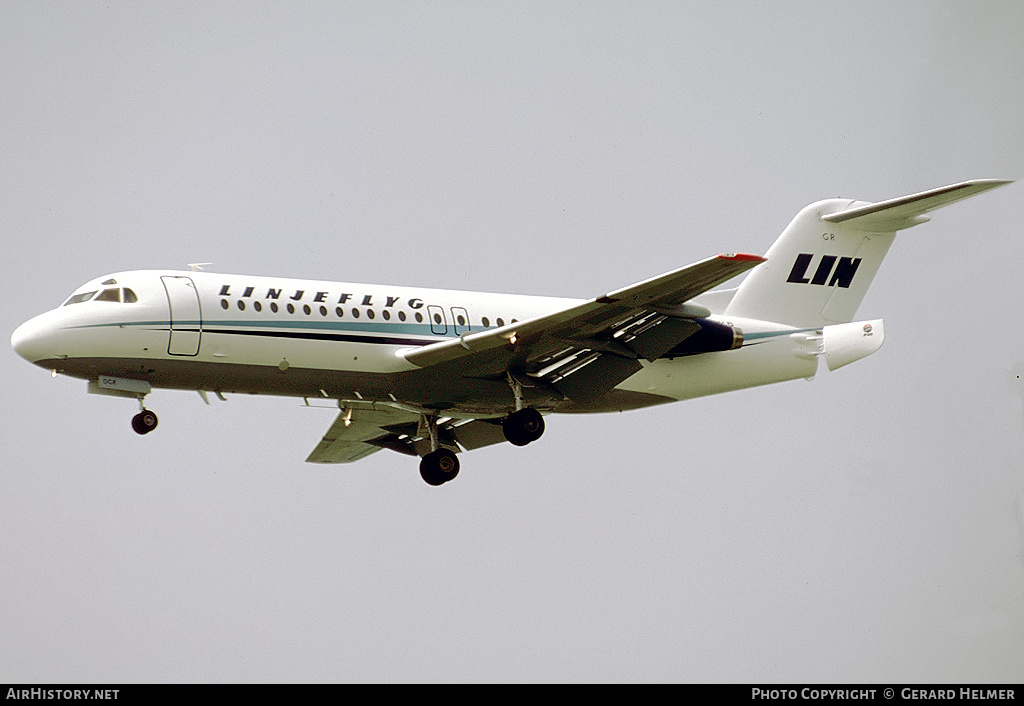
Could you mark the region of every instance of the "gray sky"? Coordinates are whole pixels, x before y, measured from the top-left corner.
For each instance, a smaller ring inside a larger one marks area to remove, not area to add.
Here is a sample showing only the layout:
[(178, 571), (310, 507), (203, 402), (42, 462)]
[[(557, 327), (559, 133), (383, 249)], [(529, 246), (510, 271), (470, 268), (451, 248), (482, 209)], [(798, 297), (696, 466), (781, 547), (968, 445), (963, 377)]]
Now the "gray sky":
[[(0, 360), (6, 402), (0, 427), (0, 682), (211, 681), (1024, 681), (1024, 331), (1018, 324), (1024, 289), (1020, 183), (936, 212), (931, 223), (901, 233), (858, 314), (886, 319), (887, 344), (866, 361), (816, 378), (619, 415), (549, 418), (544, 440), (524, 449), (500, 445), (464, 455), (459, 479), (437, 490), (421, 482), (415, 460), (384, 451), (353, 466), (315, 467), (302, 463), (335, 416), (289, 399), (234, 397), (206, 408), (196, 394), (158, 391), (147, 400), (162, 422), (147, 438), (131, 432), (132, 401), (86, 395), (84, 381), (50, 377), (3, 347)], [(833, 195), (877, 201), (971, 178), (1024, 178), (1024, 6), (1016, 2), (678, 3), (6, 2), (0, 6), (0, 223), (9, 278), (1, 328), (8, 332), (101, 273), (210, 261), (215, 271), (588, 297), (724, 251), (764, 252), (801, 206)]]

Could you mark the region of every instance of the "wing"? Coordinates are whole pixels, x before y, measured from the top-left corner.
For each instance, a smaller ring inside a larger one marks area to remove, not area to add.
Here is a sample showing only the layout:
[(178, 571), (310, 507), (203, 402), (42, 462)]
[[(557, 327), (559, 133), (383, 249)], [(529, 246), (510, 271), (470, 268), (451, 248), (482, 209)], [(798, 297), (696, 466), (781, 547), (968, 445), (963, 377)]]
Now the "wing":
[[(382, 449), (389, 449), (409, 455), (421, 456), (431, 450), (428, 432), (422, 427), (422, 415), (401, 406), (355, 400), (341, 401), (342, 410), (319, 444), (305, 461), (313, 463), (347, 463), (357, 461)], [(440, 444), (455, 451), (470, 450), (506, 441), (500, 423), (485, 420), (471, 419), (441, 418), (438, 422), (438, 432)]]
[(344, 407), (319, 444), (305, 461), (315, 463), (345, 463), (359, 460), (386, 447), (370, 442), (393, 433), (391, 428), (412, 422), (415, 428), (417, 415), (393, 408), (368, 404), (360, 406), (344, 403)]
[(458, 338), (403, 352), (407, 360), (420, 367), (449, 366), (448, 374), (484, 378), (502, 377), (509, 373), (529, 375), (551, 385), (559, 394), (572, 398), (603, 393), (640, 369), (639, 358), (654, 361), (703, 328), (694, 320), (710, 315), (710, 310), (685, 302), (760, 264), (765, 258), (745, 253), (716, 256), (601, 296), (560, 311), (483, 332), (464, 334)]
[[(545, 384), (564, 397), (579, 399), (604, 393), (640, 368), (639, 358), (655, 360), (703, 328), (696, 320), (711, 314), (707, 308), (685, 303), (690, 299), (763, 262), (764, 258), (750, 254), (720, 255), (604, 295), (554, 313), (483, 332), (471, 334), (404, 352), (406, 358), (419, 367), (437, 367), (438, 376), (501, 378), (509, 374), (531, 376), (530, 385)], [(342, 411), (306, 461), (316, 463), (344, 463), (356, 461), (384, 448), (419, 457), (430, 451), (429, 436), (424, 426), (426, 409), (417, 409), (398, 403), (373, 403), (361, 400), (341, 400)], [(455, 451), (469, 450), (506, 441), (499, 420), (451, 418), (437, 420), (438, 443)]]

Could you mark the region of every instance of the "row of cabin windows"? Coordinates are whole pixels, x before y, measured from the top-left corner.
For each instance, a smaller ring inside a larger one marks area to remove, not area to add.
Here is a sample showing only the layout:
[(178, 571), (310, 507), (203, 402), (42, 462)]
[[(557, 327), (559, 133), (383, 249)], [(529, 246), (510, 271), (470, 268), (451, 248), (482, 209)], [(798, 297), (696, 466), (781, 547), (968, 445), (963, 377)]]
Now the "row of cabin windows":
[[(89, 300), (125, 303), (136, 303), (139, 299), (131, 288), (108, 288), (101, 290), (95, 290), (74, 295), (64, 302), (63, 306), (85, 302)], [(467, 326), (467, 321), (462, 314), (455, 316), (457, 326)], [(435, 324), (441, 325), (445, 321), (440, 313), (433, 314)], [(253, 301), (252, 306), (255, 311), (261, 312), (263, 304), (259, 301)], [(404, 322), (408, 319), (405, 311), (398, 311), (397, 316), (398, 320)], [(329, 309), (322, 305), (318, 307), (321, 316), (328, 317)], [(366, 309), (365, 314), (368, 319), (374, 319), (376, 314), (374, 309)], [(415, 322), (422, 323), (424, 319), (422, 312), (414, 312)], [(279, 310), (278, 302), (270, 302), (269, 309), (276, 314)], [(350, 314), (354, 318), (361, 318), (360, 309), (353, 307)], [(391, 320), (391, 311), (386, 309), (380, 314), (384, 320)], [(344, 308), (337, 306), (334, 313), (340, 318), (345, 316)], [(246, 302), (238, 299), (236, 307), (243, 312), (246, 308)], [(294, 304), (288, 303), (285, 308), (289, 314), (294, 314), (296, 310)], [(482, 327), (489, 328), (491, 324), (489, 317), (481, 318)], [(312, 308), (307, 304), (303, 304), (302, 309), (306, 315), (312, 315)], [(497, 327), (505, 326), (505, 321), (501, 316), (494, 321)], [(221, 299), (221, 307), (226, 310), (231, 307), (227, 299)], [(512, 319), (510, 323), (516, 323), (517, 319)]]
[[(263, 304), (259, 301), (255, 301), (251, 304), (254, 311), (262, 312)], [(458, 315), (455, 322), (459, 326), (464, 326), (468, 323), (463, 315)], [(342, 319), (345, 315), (345, 310), (340, 306), (336, 306), (335, 311), (336, 316)], [(240, 299), (235, 303), (240, 311), (246, 311), (246, 301)], [(392, 314), (390, 310), (385, 309), (381, 313), (383, 320), (391, 320)], [(272, 301), (269, 305), (271, 312), (278, 313), (280, 308), (277, 302)], [(369, 319), (374, 319), (376, 314), (374, 309), (365, 309), (365, 316)], [(423, 313), (416, 311), (413, 315), (416, 322), (420, 323), (424, 321)], [(294, 304), (288, 303), (285, 308), (290, 315), (296, 313), (296, 308)], [(328, 307), (321, 305), (318, 310), (321, 316), (326, 317), (329, 313)], [(405, 311), (398, 311), (397, 316), (399, 321), (405, 322), (408, 318)], [(357, 319), (361, 316), (360, 308), (352, 307), (351, 316)], [(303, 304), (302, 309), (304, 314), (311, 315), (313, 310), (309, 304)], [(433, 317), (436, 324), (442, 324), (444, 320), (441, 314), (435, 313)], [(230, 302), (226, 299), (221, 299), (221, 308), (225, 310), (230, 309)], [(482, 324), (486, 328), (491, 326), (489, 317), (482, 317)], [(495, 322), (498, 327), (505, 326), (504, 318), (498, 317)], [(512, 319), (510, 323), (516, 323), (517, 319)]]

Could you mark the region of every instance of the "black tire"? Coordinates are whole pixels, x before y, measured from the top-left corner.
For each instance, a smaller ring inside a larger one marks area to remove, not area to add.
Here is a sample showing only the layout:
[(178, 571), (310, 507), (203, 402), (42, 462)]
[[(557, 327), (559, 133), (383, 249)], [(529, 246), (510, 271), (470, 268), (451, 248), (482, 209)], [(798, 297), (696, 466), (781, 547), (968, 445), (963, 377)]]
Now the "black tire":
[(510, 415), (503, 421), (502, 425), (505, 438), (515, 446), (524, 446), (540, 438), (544, 431), (545, 425), (542, 415), (536, 410), (532, 408), (524, 408)]
[(433, 452), (426, 454), (422, 459), (420, 465), (420, 473), (424, 481), (433, 486), (438, 486), (451, 480), (459, 474), (460, 463), (456, 454), (447, 448), (441, 448)]
[(157, 415), (151, 411), (147, 410), (143, 410), (132, 418), (132, 427), (135, 432), (141, 435), (147, 434), (157, 427), (158, 421)]

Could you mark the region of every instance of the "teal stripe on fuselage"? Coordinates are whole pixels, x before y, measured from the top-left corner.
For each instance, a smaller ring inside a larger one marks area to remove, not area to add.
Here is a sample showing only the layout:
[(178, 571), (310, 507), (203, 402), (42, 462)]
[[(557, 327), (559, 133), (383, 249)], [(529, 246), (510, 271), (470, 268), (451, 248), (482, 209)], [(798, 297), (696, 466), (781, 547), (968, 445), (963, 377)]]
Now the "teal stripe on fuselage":
[[(430, 323), (331, 321), (314, 320), (310, 321), (260, 321), (204, 319), (202, 320), (174, 320), (174, 327), (200, 327), (205, 330), (217, 327), (235, 328), (256, 331), (260, 329), (285, 330), (305, 330), (326, 331), (342, 333), (372, 333), (411, 336), (419, 336), (436, 340), (456, 337), (453, 324), (447, 326), (449, 333), (439, 334), (432, 332)], [(157, 321), (135, 321), (80, 325), (71, 328), (157, 327), (170, 328), (171, 324), (169, 320)], [(494, 327), (481, 327), (471, 329), (475, 332), (484, 331)]]
[(780, 331), (770, 331), (749, 333), (744, 331), (743, 336), (744, 342), (751, 341), (773, 338), (782, 336), (786, 336), (797, 333), (804, 333), (819, 330), (816, 328), (810, 328), (806, 329), (795, 329)]

